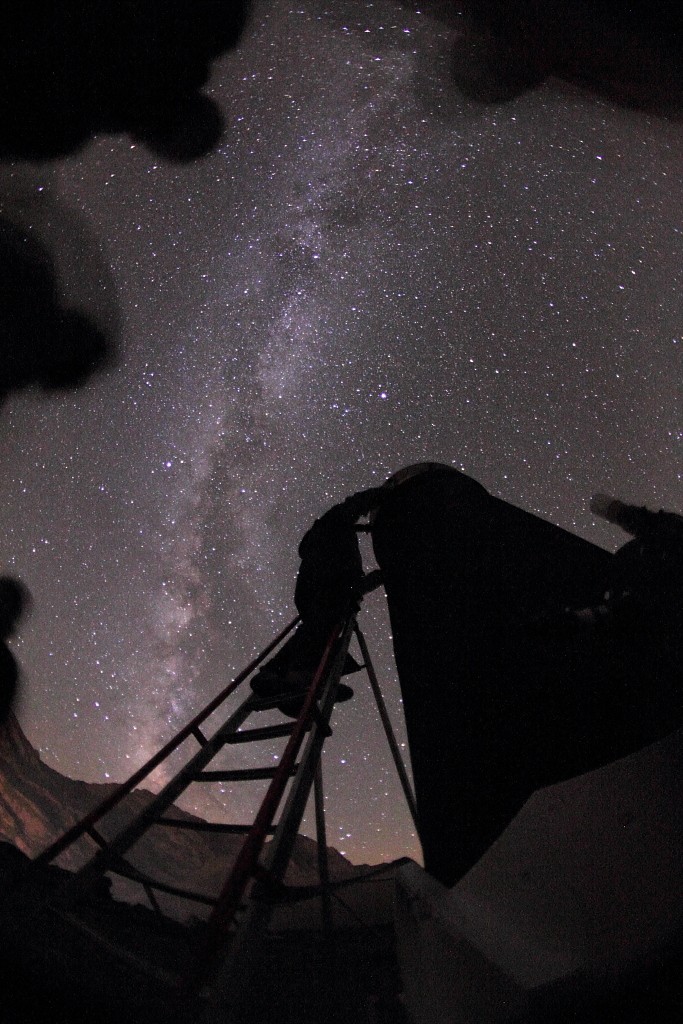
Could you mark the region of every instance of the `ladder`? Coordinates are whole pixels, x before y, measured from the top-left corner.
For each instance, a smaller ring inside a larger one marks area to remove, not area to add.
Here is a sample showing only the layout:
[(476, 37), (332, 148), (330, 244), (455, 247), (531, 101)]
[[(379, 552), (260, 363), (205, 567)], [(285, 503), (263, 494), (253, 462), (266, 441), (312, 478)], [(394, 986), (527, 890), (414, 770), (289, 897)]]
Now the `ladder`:
[[(239, 675), (194, 718), (107, 799), (66, 832), (32, 862), (36, 868), (47, 865), (86, 834), (99, 846), (94, 856), (63, 885), (58, 897), (58, 910), (77, 920), (78, 903), (107, 872), (117, 874), (140, 884), (156, 914), (163, 914), (156, 893), (165, 893), (211, 907), (199, 948), (183, 977), (170, 980), (176, 995), (190, 1002), (199, 1001), (208, 1019), (227, 1003), (237, 1016), (246, 999), (255, 942), (266, 926), (278, 897), (286, 892), (283, 880), (311, 790), (314, 794), (323, 919), (329, 926), (331, 916), (320, 753), (330, 731), (329, 722), (351, 637), (355, 634), (410, 813), (417, 827), (416, 803), (393, 731), (365, 639), (356, 621), (359, 604), (354, 601), (330, 633), (320, 662), (303, 697), (299, 717), (273, 725), (253, 726), (248, 722), (252, 715), (278, 707), (284, 697), (263, 698), (251, 693), (209, 738), (200, 727), (298, 625), (297, 616)], [(167, 884), (144, 873), (126, 860), (126, 854), (152, 825), (199, 829), (244, 835), (243, 843), (220, 893), (215, 898)], [(168, 816), (167, 811), (190, 785), (220, 781), (243, 782), (267, 779), (271, 781), (252, 824), (211, 823)], [(199, 749), (134, 820), (108, 841), (97, 828), (98, 822), (191, 735), (198, 742)], [(227, 746), (280, 738), (288, 739), (277, 764), (259, 768), (209, 769), (210, 762)]]

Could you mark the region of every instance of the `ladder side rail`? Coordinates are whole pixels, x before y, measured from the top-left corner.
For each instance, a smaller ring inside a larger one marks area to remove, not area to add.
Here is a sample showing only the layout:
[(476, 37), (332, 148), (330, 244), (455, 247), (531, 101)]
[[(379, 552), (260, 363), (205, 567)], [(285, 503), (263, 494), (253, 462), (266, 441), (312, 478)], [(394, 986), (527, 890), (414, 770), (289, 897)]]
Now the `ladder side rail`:
[[(240, 906), (246, 889), (253, 876), (269, 830), (295, 763), (299, 748), (309, 727), (320, 683), (327, 671), (341, 632), (347, 620), (340, 620), (334, 627), (307, 692), (304, 704), (280, 761), (278, 772), (271, 782), (250, 831), (220, 894), (216, 908), (207, 923), (207, 937), (198, 966), (202, 976), (223, 941)], [(318, 725), (317, 721), (310, 732), (315, 733)], [(202, 978), (194, 978), (195, 983)]]
[(279, 883), (285, 872), (314, 781), (316, 769), (327, 733), (327, 725), (334, 706), (337, 686), (341, 676), (355, 618), (355, 611), (346, 619), (335, 655), (324, 683), (320, 699), (319, 720), (315, 724), (300, 760), (300, 768), (290, 790), (264, 865), (270, 877)]
[(38, 855), (33, 862), (36, 866), (41, 866), (51, 861), (81, 837), (96, 822), (110, 811), (177, 748), (183, 741), (198, 730), (199, 725), (215, 711), (234, 691), (244, 680), (297, 625), (300, 617), (296, 616), (264, 650), (188, 724), (168, 742), (111, 795), (68, 830), (57, 840)]
[(329, 938), (332, 934), (333, 924), (330, 889), (329, 862), (327, 843), (322, 766), (322, 756), (317, 763), (314, 781), (314, 798), (316, 829), (318, 871), (320, 885), (321, 913), (321, 922), (324, 935)]
[[(322, 747), (328, 732), (327, 727), (348, 647), (355, 615), (355, 608), (337, 625), (316, 674), (298, 721), (303, 724), (311, 713), (316, 717), (305, 750), (300, 759), (300, 767), (289, 793), (261, 872), (265, 876), (266, 884), (279, 882), (285, 870), (317, 771)], [(223, 998), (229, 999), (231, 1010), (238, 1017), (242, 1006), (248, 1004), (255, 936), (262, 934), (272, 913), (272, 902), (268, 899), (258, 899), (261, 883), (258, 879), (250, 901), (233, 937), (227, 957), (217, 964), (218, 949), (236, 915), (249, 878), (257, 872), (258, 857), (263, 846), (262, 841), (248, 868), (249, 873), (240, 889), (230, 892), (230, 904), (216, 909), (215, 915), (218, 920), (199, 967), (199, 977), (194, 979), (194, 985), (207, 978), (208, 1006), (215, 1009)], [(322, 687), (321, 708), (314, 699)]]
[(215, 898), (199, 892), (172, 885), (150, 877), (125, 861), (121, 860), (110, 869), (113, 873), (137, 883), (147, 891), (148, 889), (167, 894), (211, 907), (215, 906), (216, 902)]
[(155, 824), (188, 830), (222, 834), (239, 834), (244, 835), (248, 833), (252, 826), (247, 824), (197, 821), (173, 818), (168, 818), (162, 817), (157, 819)]
[(139, 815), (110, 842), (107, 847), (96, 852), (92, 859), (88, 862), (66, 882), (61, 892), (63, 900), (67, 903), (85, 889), (100, 875), (109, 870), (109, 865), (116, 863), (161, 816), (164, 812), (196, 778), (201, 770), (225, 744), (225, 735), (239, 727), (252, 711), (252, 700), (248, 698), (205, 745), (197, 753), (180, 772), (176, 774)]
[(380, 716), (407, 804), (415, 827), (418, 832), (418, 816), (416, 800), (412, 788), (392, 727), (384, 700), (365, 639), (357, 623), (354, 623), (354, 632), (358, 642), (363, 660), (371, 685)]
[(179, 989), (179, 982), (177, 974), (171, 972), (165, 968), (141, 957), (137, 953), (126, 947), (80, 917), (68, 912), (63, 912), (61, 916), (63, 921), (77, 932), (87, 937), (89, 946), (96, 948), (90, 950), (90, 956), (97, 955), (98, 951), (104, 951), (107, 959), (115, 958), (132, 970), (134, 976), (143, 977), (156, 983), (160, 983), (168, 989), (171, 993)]

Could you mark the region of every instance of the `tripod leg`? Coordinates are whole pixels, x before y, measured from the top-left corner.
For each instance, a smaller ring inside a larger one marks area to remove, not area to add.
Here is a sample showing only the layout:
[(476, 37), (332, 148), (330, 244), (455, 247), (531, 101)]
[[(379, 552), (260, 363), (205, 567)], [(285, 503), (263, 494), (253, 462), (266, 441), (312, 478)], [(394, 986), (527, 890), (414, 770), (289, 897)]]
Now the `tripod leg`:
[(329, 867), (326, 834), (324, 802), (322, 770), (322, 761), (320, 757), (317, 764), (314, 780), (314, 791), (318, 867), (321, 889), (321, 904), (322, 924), (324, 933), (329, 936), (332, 932), (331, 900), (329, 886)]
[(418, 831), (418, 817), (416, 803), (412, 789), (391, 724), (379, 684), (364, 637), (356, 622), (354, 630), (362, 655), (385, 732), (408, 807), (415, 827)]

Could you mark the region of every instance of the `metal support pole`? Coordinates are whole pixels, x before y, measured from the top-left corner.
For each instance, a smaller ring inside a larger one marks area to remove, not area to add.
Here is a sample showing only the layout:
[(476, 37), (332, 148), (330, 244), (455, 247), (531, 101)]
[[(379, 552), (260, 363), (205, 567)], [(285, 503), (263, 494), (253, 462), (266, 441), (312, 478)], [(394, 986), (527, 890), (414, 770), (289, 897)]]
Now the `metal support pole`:
[(329, 883), (329, 866), (326, 833), (322, 769), (322, 757), (319, 758), (314, 779), (314, 795), (318, 868), (321, 890), (321, 915), (323, 931), (326, 936), (330, 936), (332, 932), (332, 913)]
[(363, 634), (356, 623), (354, 623), (354, 632), (358, 642), (365, 667), (368, 675), (387, 739), (410, 813), (417, 832), (418, 830), (418, 818), (416, 802), (412, 789), (391, 724), (378, 681)]
[(278, 787), (274, 778), (259, 811), (252, 830), (239, 855), (208, 924), (205, 946), (200, 953), (193, 978), (188, 979), (188, 993), (194, 990), (205, 1000), (206, 1020), (215, 1020), (218, 1006), (225, 1001), (236, 1020), (240, 1018), (242, 1008), (249, 1000), (249, 987), (255, 968), (255, 937), (266, 927), (273, 905), (258, 881), (231, 940), (228, 955), (218, 962), (220, 947), (224, 945), (240, 902), (253, 875), (265, 838), (259, 819), (270, 821), (284, 794), (284, 783), (289, 774), (287, 770), (288, 758), (293, 762), (307, 722), (314, 720), (301, 755), (298, 769), (284, 803), (276, 830), (265, 857), (263, 867), (270, 879), (277, 883), (284, 875), (315, 776), (351, 635), (355, 612), (350, 612), (347, 618), (335, 627), (309, 689), (302, 711), (280, 762), (280, 769), (285, 770)]

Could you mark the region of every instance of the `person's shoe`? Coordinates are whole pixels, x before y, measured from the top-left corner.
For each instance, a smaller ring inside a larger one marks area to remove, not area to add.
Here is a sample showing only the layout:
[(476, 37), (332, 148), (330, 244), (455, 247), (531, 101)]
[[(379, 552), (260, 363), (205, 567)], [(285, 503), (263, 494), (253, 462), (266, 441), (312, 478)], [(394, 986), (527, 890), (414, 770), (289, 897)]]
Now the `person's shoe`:
[(288, 689), (284, 674), (265, 668), (258, 672), (250, 682), (250, 686), (253, 692), (258, 696), (264, 698), (268, 698), (273, 697), (285, 692)]
[[(268, 697), (284, 689), (281, 678), (275, 674), (271, 675), (267, 672), (261, 671), (249, 681), (251, 689), (256, 696), (264, 698)], [(275, 689), (275, 683), (279, 683), (279, 688)]]
[(298, 694), (306, 690), (312, 679), (312, 673), (305, 670), (291, 669), (281, 673), (265, 668), (255, 675), (250, 683), (251, 689), (257, 696), (268, 699), (291, 694)]
[[(277, 704), (277, 709), (283, 714), (289, 717), (298, 718), (304, 704), (306, 694), (299, 693)], [(354, 695), (353, 689), (349, 686), (343, 683), (339, 683), (337, 689), (335, 703), (345, 702), (351, 699)]]

